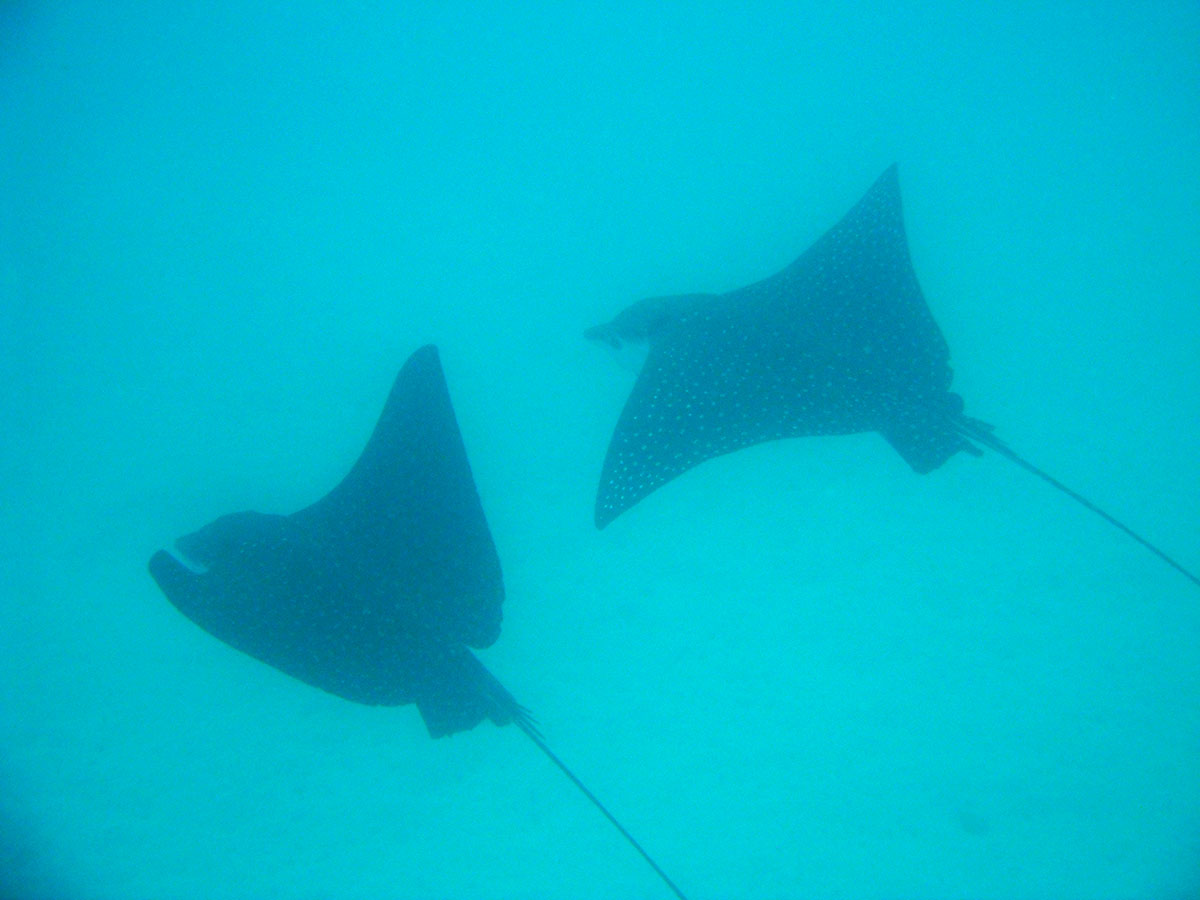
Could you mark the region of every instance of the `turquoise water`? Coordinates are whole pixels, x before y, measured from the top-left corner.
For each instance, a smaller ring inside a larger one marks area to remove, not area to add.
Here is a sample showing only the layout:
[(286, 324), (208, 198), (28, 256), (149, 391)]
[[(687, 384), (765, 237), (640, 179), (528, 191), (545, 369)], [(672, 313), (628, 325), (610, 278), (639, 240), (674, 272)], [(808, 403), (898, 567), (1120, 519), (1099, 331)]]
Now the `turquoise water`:
[(422, 343), (437, 342), (506, 577), (505, 635), (482, 659), (538, 718), (550, 744), (616, 812), (692, 898), (1191, 898), (1200, 892), (1200, 597), (1192, 585), (1104, 524), (992, 454), (916, 477), (877, 435), (774, 442), (700, 466), (598, 533), (590, 514), (605, 443), (633, 378), (580, 335), (641, 296), (731, 289), (777, 271), (839, 217), (887, 165), (898, 160), (915, 269), (954, 354), (957, 390), (1018, 449), (1195, 567), (1200, 566), (1200, 253), (1200, 10), (1194, 3), (901, 3), (549, 6), (501, 4), (42, 4), (0, 3), (0, 564), (0, 896), (18, 898), (591, 898), (667, 896), (653, 874), (518, 732), (489, 725), (434, 743), (412, 707), (377, 710), (326, 696), (225, 647), (176, 613), (144, 571), (153, 550), (235, 508), (289, 513), (327, 492), (357, 456), (402, 361)]

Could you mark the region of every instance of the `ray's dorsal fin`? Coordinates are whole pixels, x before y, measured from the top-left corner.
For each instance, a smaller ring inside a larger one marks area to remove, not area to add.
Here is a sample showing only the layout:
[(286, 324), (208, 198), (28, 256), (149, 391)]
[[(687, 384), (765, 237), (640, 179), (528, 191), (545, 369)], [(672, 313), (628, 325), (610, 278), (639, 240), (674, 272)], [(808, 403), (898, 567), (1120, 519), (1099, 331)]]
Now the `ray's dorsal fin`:
[(163, 550), (150, 558), (148, 571), (175, 608), (216, 638), (291, 677), (351, 701), (375, 705), (415, 704), (432, 738), (470, 730), (487, 718), (498, 725), (515, 724), (584, 794), (664, 881), (677, 898), (684, 896), (646, 851), (546, 745), (529, 714), (468, 648), (488, 646), (499, 637), (504, 592), (498, 558), (474, 482), (435, 347), (418, 349), (401, 369), (368, 444), (346, 477), (323, 499), (286, 517), (245, 511), (224, 516), (177, 541), (178, 550), (201, 569), (191, 569)]

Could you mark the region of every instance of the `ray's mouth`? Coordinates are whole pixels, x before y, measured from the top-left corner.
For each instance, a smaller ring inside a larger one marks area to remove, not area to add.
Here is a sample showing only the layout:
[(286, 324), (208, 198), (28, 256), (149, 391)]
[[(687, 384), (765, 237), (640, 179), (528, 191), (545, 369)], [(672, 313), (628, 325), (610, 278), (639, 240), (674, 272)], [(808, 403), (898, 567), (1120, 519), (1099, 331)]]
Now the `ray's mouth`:
[(188, 555), (181, 543), (182, 539), (176, 541), (173, 547), (167, 551), (178, 563), (194, 574), (199, 575), (204, 575), (208, 573), (210, 566), (200, 562)]

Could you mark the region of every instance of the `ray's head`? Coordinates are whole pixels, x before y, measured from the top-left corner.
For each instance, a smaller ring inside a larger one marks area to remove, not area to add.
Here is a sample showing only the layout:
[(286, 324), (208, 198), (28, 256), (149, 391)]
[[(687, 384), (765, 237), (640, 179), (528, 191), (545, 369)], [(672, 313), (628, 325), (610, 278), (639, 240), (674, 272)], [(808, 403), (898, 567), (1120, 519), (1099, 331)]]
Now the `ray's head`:
[(175, 546), (183, 562), (201, 573), (207, 572), (215, 566), (222, 569), (236, 563), (249, 547), (255, 545), (259, 529), (260, 513), (242, 512), (223, 516), (195, 532), (177, 539)]
[(620, 350), (627, 339), (613, 322), (607, 322), (587, 328), (584, 332), (585, 339), (602, 344), (615, 351)]
[(695, 294), (645, 298), (626, 308), (610, 321), (589, 328), (584, 331), (584, 338), (603, 345), (613, 352), (619, 364), (624, 368), (639, 371), (651, 346), (664, 329), (684, 314), (710, 299), (713, 295)]

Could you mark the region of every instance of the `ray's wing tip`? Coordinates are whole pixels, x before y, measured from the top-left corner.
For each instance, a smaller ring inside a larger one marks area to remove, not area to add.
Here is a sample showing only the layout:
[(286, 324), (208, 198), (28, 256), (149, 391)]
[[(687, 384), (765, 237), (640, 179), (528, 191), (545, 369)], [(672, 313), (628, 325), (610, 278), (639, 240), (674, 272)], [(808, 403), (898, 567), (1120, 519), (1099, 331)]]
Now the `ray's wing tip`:
[(436, 365), (440, 366), (440, 356), (439, 351), (436, 345), (432, 343), (428, 343), (421, 346), (411, 354), (406, 363), (405, 367), (417, 365)]
[(604, 530), (616, 517), (618, 513), (610, 508), (598, 502), (594, 511), (594, 523), (597, 530)]
[(894, 191), (898, 191), (899, 184), (898, 175), (898, 162), (894, 161), (886, 167), (877, 179), (873, 187), (875, 189)]
[(397, 397), (399, 392), (415, 390), (419, 392), (428, 390), (430, 385), (445, 381), (444, 371), (441, 364), (439, 350), (435, 344), (429, 343), (419, 347), (407, 357), (396, 376), (393, 386), (393, 390), (385, 404), (385, 412)]

